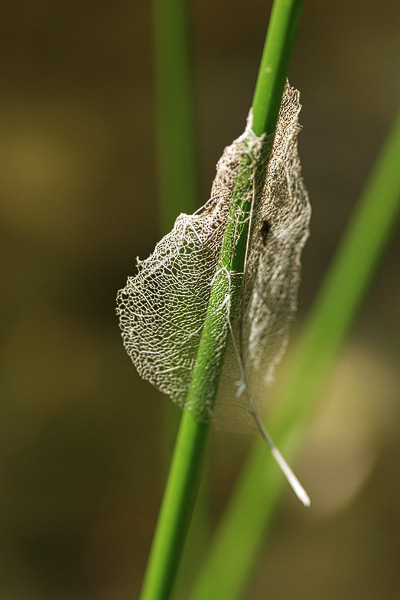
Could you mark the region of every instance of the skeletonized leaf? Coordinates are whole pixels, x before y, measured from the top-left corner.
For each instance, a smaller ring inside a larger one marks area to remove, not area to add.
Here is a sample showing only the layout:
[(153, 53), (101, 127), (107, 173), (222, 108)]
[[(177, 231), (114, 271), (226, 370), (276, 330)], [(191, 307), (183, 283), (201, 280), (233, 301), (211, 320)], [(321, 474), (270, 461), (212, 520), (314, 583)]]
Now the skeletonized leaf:
[[(297, 146), (299, 103), (299, 93), (287, 84), (283, 98), (266, 177), (261, 190), (257, 190), (257, 174), (263, 162), (264, 139), (256, 137), (251, 128), (251, 117), (244, 133), (226, 149), (218, 163), (210, 200), (193, 215), (180, 214), (171, 232), (162, 238), (151, 255), (145, 261), (138, 261), (138, 273), (127, 280), (126, 287), (118, 292), (117, 307), (124, 345), (140, 375), (169, 396), (181, 407), (189, 410), (193, 408), (184, 404), (209, 301), (212, 282), (215, 274), (238, 172), (244, 156), (248, 157), (254, 171), (253, 188), (246, 192), (254, 201), (246, 265), (239, 308), (232, 323), (224, 305), (215, 308), (219, 323), (213, 335), (221, 342), (221, 353), (229, 329), (234, 339), (229, 342), (216, 403), (212, 397), (205, 397), (198, 419), (207, 419), (214, 413), (219, 423), (230, 428), (247, 429), (253, 423), (247, 400), (240, 387), (243, 377), (240, 366), (244, 368), (246, 383), (257, 412), (261, 411), (266, 398), (266, 388), (273, 378), (275, 368), (285, 350), (290, 325), (296, 312), (298, 287), (300, 280), (300, 256), (309, 232), (310, 206), (302, 178)], [(226, 274), (234, 282), (235, 272)], [(211, 372), (214, 366), (212, 359), (208, 367)], [(237, 348), (241, 354), (238, 363)]]

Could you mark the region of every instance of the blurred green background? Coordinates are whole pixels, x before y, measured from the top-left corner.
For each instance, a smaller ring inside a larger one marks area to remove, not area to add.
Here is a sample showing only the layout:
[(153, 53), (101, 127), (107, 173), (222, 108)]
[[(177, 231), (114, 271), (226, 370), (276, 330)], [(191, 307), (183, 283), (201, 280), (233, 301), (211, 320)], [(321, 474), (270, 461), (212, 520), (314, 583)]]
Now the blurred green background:
[[(165, 400), (139, 378), (123, 350), (115, 313), (115, 293), (135, 271), (135, 256), (147, 257), (158, 238), (157, 193), (152, 50), (150, 5), (133, 1), (101, 2), (2, 0), (0, 30), (1, 62), (0, 159), (1, 327), (0, 576), (0, 598), (6, 600), (119, 600), (137, 597), (163, 486), (161, 423)], [(400, 241), (393, 239), (359, 320), (329, 382), (299, 461), (298, 471), (313, 500), (312, 510), (304, 511), (289, 492), (285, 495), (270, 544), (265, 550), (245, 597), (251, 599), (393, 600), (399, 598), (400, 522), (399, 463)], [(300, 151), (313, 209), (312, 234), (305, 250), (299, 312), (292, 338), (296, 336), (342, 231), (399, 106), (400, 6), (397, 1), (381, 0), (345, 2), (306, 0), (291, 70), (290, 82), (302, 92)], [(201, 199), (206, 201), (221, 149), (242, 132), (252, 96), (271, 3), (262, 0), (236, 3), (201, 0), (191, 3)], [(211, 529), (215, 526), (251, 440), (243, 436), (213, 433), (209, 449), (212, 459)], [(285, 371), (286, 359), (277, 374), (277, 389)]]

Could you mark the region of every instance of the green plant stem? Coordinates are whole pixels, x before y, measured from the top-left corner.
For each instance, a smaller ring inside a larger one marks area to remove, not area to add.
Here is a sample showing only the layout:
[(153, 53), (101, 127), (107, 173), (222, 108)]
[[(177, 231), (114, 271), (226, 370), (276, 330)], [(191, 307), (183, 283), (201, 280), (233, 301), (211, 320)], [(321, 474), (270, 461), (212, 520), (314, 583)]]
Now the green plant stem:
[(174, 581), (180, 558), (180, 551), (183, 545), (190, 519), (196, 485), (208, 434), (208, 426), (195, 421), (190, 413), (186, 412), (182, 416), (169, 475), (158, 520), (156, 533), (153, 542), (147, 574), (142, 591), (141, 599), (165, 599), (169, 597)]
[[(190, 32), (187, 0), (153, 0), (153, 30), (157, 154), (158, 164), (159, 229), (163, 236), (171, 229), (175, 219), (181, 213), (193, 213), (199, 204), (198, 199), (198, 177), (195, 127), (194, 88), (191, 51), (189, 42)], [(198, 563), (209, 541), (209, 510), (207, 477), (203, 476), (202, 484), (199, 491), (201, 502), (198, 502), (188, 535), (196, 543), (189, 543), (184, 572), (179, 580), (183, 588), (193, 577), (194, 568)], [(175, 404), (164, 398), (162, 421), (163, 429), (162, 458), (163, 474), (168, 472), (174, 440), (177, 432), (181, 411)]]
[[(237, 227), (235, 236), (231, 226), (227, 226), (222, 245), (217, 273), (211, 291), (209, 305), (197, 353), (186, 403), (194, 408), (194, 412), (184, 412), (182, 418), (167, 485), (154, 537), (140, 600), (166, 600), (170, 597), (187, 529), (197, 481), (209, 426), (196, 420), (193, 414), (202, 411), (205, 396), (216, 396), (224, 355), (220, 341), (216, 341), (215, 331), (222, 323), (223, 311), (217, 311), (230, 291), (229, 282), (220, 269), (226, 267), (238, 273), (243, 273), (248, 226), (249, 202), (243, 202), (238, 192), (245, 187), (250, 168), (244, 170), (238, 177), (239, 185), (235, 190), (232, 201), (232, 214), (240, 213), (243, 217), (236, 221)], [(303, 1), (275, 0), (273, 13), (277, 15), (269, 25), (262, 63), (270, 66), (271, 72), (260, 69), (253, 107), (254, 122), (268, 124), (264, 116), (260, 117), (262, 93), (273, 86), (273, 94), (269, 96), (268, 103), (275, 106), (280, 104), (293, 44), (286, 41), (294, 39), (298, 24), (298, 13)], [(269, 136), (273, 136), (278, 115), (277, 110), (275, 121), (270, 117), (269, 122), (270, 129), (261, 131)], [(240, 289), (238, 284), (231, 306), (232, 318)], [(288, 32), (279, 35), (271, 29), (285, 28)], [(270, 35), (276, 40), (274, 44), (267, 43)], [(217, 369), (208, 369), (212, 360)], [(271, 114), (272, 110), (267, 108), (265, 114)], [(228, 340), (227, 331), (225, 347)], [(252, 185), (249, 178), (247, 184)]]
[[(157, 154), (158, 168), (159, 228), (162, 236), (170, 231), (177, 216), (181, 213), (193, 213), (198, 205), (197, 196), (198, 183), (197, 176), (194, 126), (193, 89), (190, 48), (189, 49), (188, 5), (187, 0), (153, 0), (153, 29)], [(163, 416), (164, 460), (166, 472), (170, 462), (172, 445), (178, 428), (180, 412), (177, 406), (170, 402), (166, 402)]]
[(252, 105), (253, 115), (253, 132), (260, 137), (264, 132), (268, 135), (274, 133), (280, 108), (283, 91), (289, 67), (290, 61), (304, 2), (291, 0), (285, 0), (273, 3), (268, 29), (254, 93)]
[(153, 0), (154, 55), (155, 65), (157, 144), (159, 178), (160, 222), (162, 233), (167, 233), (172, 227), (175, 219), (180, 212), (193, 213), (197, 206), (197, 194), (196, 143), (194, 131), (193, 90), (190, 65), (190, 54), (189, 50), (187, 0)]
[[(289, 460), (293, 459), (324, 383), (363, 298), (374, 271), (398, 219), (400, 207), (400, 114), (372, 172), (322, 285), (301, 337), (283, 392), (277, 400), (276, 409), (269, 422), (269, 430), (277, 443)], [(189, 596), (190, 600), (235, 600), (241, 596), (259, 552), (266, 539), (283, 486), (283, 481), (273, 461), (269, 460), (264, 445), (257, 440), (247, 461), (199, 575), (195, 588)]]

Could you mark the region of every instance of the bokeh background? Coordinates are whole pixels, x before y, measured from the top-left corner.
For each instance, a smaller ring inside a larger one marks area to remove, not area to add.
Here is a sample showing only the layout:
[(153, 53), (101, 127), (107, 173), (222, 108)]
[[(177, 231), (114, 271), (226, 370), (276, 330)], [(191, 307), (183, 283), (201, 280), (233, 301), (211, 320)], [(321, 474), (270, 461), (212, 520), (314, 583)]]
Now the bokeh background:
[[(135, 256), (147, 257), (158, 238), (157, 193), (151, 24), (150, 4), (136, 1), (3, 0), (1, 4), (0, 193), (1, 292), (0, 591), (1, 600), (117, 600), (137, 597), (163, 486), (162, 413), (166, 400), (140, 379), (124, 352), (114, 312), (116, 291), (135, 270)], [(247, 599), (397, 600), (399, 596), (400, 526), (399, 460), (400, 244), (397, 230), (348, 342), (327, 385), (297, 464), (299, 473), (313, 499), (313, 509), (304, 511), (289, 492), (284, 496), (273, 533), (248, 588)], [(304, 173), (313, 206), (312, 234), (305, 251), (299, 313), (292, 335), (295, 340), (358, 195), (399, 107), (400, 3), (388, 0), (306, 1), (290, 74), (291, 83), (301, 90), (303, 131), (299, 140)], [(243, 130), (252, 95), (270, 7), (269, 1), (238, 2), (199, 0), (191, 3), (201, 199), (207, 200), (216, 162), (225, 146)], [(215, 525), (252, 439), (215, 433), (211, 440), (211, 530)], [(283, 378), (287, 358), (277, 375)]]

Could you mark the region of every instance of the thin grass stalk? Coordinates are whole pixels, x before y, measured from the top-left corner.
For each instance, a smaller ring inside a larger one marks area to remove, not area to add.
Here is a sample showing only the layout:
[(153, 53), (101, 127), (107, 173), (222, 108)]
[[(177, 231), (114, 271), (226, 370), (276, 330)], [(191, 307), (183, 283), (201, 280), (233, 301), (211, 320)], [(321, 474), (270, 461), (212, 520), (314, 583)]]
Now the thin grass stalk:
[(188, 9), (186, 0), (153, 0), (154, 57), (155, 67), (156, 124), (160, 210), (160, 228), (163, 235), (171, 229), (178, 214), (182, 212), (193, 213), (197, 207), (198, 186), (196, 160), (196, 143), (192, 73), (188, 29)]
[[(170, 597), (180, 559), (189, 521), (210, 424), (197, 421), (191, 412), (185, 411), (182, 416), (171, 467), (156, 529), (140, 598), (144, 600), (166, 600)], [(257, 134), (274, 135), (279, 109), (303, 2), (299, 0), (275, 0), (272, 12), (261, 65), (268, 65), (268, 69), (260, 68), (253, 104), (253, 116)], [(207, 366), (217, 349), (213, 344), (215, 325), (215, 307), (220, 307), (229, 291), (227, 278), (216, 276), (211, 291), (210, 302), (192, 374), (192, 378), (188, 393), (187, 402), (201, 409), (206, 390), (212, 389), (215, 398), (220, 374), (210, 375)], [(218, 269), (224, 267), (233, 255), (233, 262), (228, 265), (238, 273), (243, 273), (248, 225), (249, 203), (243, 203), (237, 189), (232, 202), (232, 210), (244, 213), (239, 229), (239, 240), (236, 244), (232, 229), (228, 226), (223, 240)], [(240, 181), (240, 186), (245, 186), (246, 172), (245, 168)], [(238, 298), (232, 298), (231, 305), (233, 309)], [(223, 364), (223, 353), (221, 353), (220, 370)], [(265, 103), (261, 100), (265, 95)]]
[[(198, 192), (197, 148), (195, 130), (194, 84), (190, 43), (190, 20), (187, 0), (153, 0), (153, 19), (156, 131), (158, 172), (159, 228), (161, 235), (165, 235), (171, 229), (175, 219), (181, 213), (193, 213), (199, 205)], [(201, 499), (195, 512), (189, 532), (189, 539), (193, 539), (197, 542), (190, 545), (185, 567), (181, 577), (182, 588), (192, 578), (194, 567), (199, 561), (209, 541), (209, 489), (207, 477), (203, 477), (200, 490)], [(166, 399), (163, 405), (162, 465), (163, 473), (167, 474), (174, 442), (179, 424), (180, 409)]]
[[(158, 172), (159, 224), (160, 235), (165, 235), (171, 229), (176, 218), (181, 212), (192, 213), (198, 207), (197, 196), (198, 183), (197, 178), (194, 124), (194, 109), (191, 60), (189, 45), (188, 8), (186, 0), (153, 0), (152, 6), (153, 24), (156, 136)], [(163, 416), (163, 453), (165, 472), (169, 466), (171, 451), (178, 427), (180, 414), (179, 409), (172, 403), (166, 401)]]
[[(289, 460), (293, 460), (324, 384), (365, 296), (369, 283), (398, 221), (400, 206), (400, 113), (373, 169), (318, 294), (313, 308), (304, 327), (290, 370), (287, 374), (285, 387), (276, 402), (276, 411), (269, 419), (269, 431)], [(269, 460), (264, 445), (257, 440), (242, 472), (191, 594), (189, 600), (238, 600), (243, 592), (259, 553), (268, 535), (283, 487), (283, 481), (273, 461)]]

